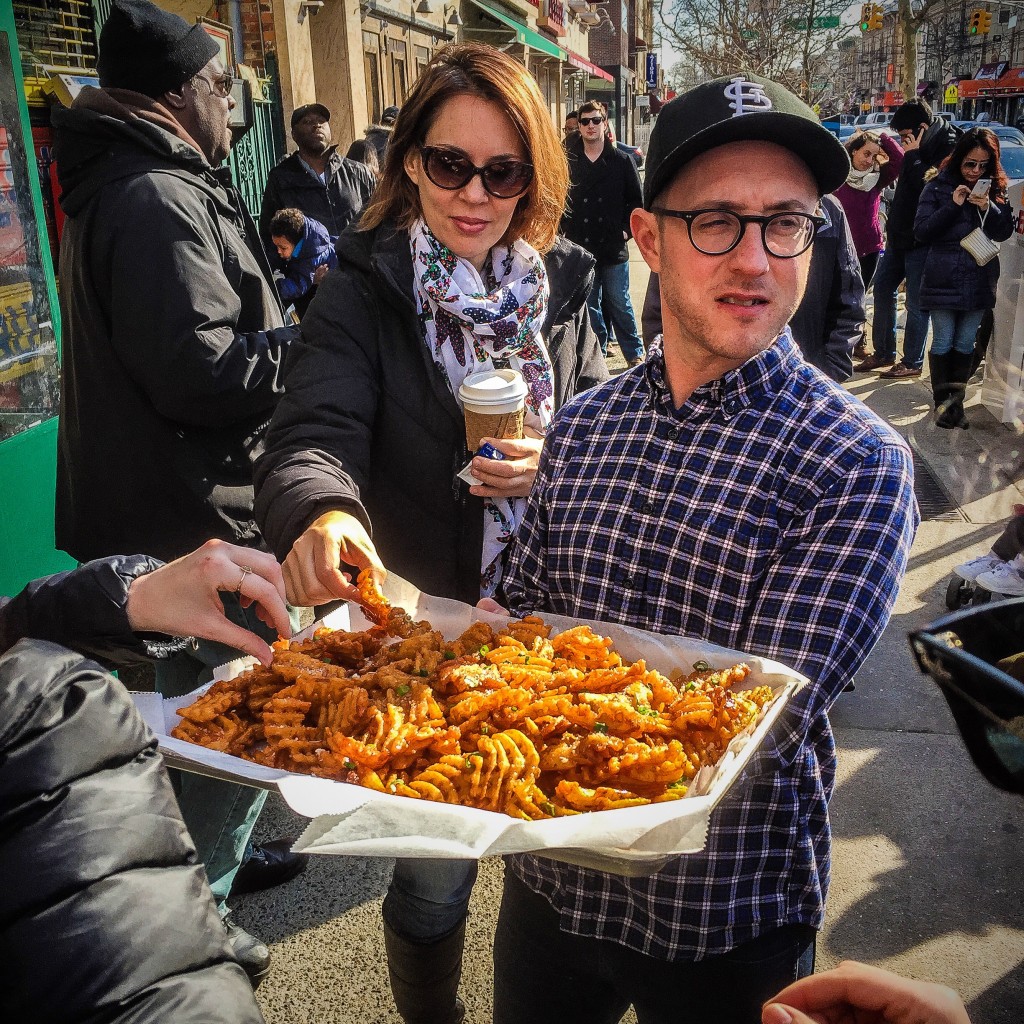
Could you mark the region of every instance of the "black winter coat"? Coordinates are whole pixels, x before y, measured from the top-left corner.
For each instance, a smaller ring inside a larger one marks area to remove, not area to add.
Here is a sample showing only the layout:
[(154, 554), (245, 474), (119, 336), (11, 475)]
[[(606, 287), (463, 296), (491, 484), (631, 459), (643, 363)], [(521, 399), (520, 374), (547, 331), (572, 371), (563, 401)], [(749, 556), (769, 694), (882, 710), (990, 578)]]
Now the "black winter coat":
[(561, 231), (564, 236), (592, 254), (600, 266), (619, 264), (629, 259), (626, 239), (631, 236), (630, 217), (633, 210), (643, 205), (642, 189), (636, 167), (629, 155), (618, 150), (610, 140), (606, 140), (604, 151), (594, 163), (585, 156), (582, 138), (575, 134), (566, 143), (571, 183), (566, 210), (562, 220)]
[(122, 685), (98, 665), (48, 640), (57, 639), (121, 662), (138, 658), (147, 645), (130, 634), (124, 608), (129, 580), (157, 564), (139, 557), (106, 560), (35, 583), (0, 609), (0, 876), (4, 879), (0, 908), (0, 1020), (68, 1024), (97, 1021), (109, 1024), (262, 1024), (246, 973), (234, 962), (207, 880), (183, 821), (155, 741)]
[(936, 118), (926, 131), (918, 149), (906, 153), (886, 221), (886, 248), (902, 250), (914, 249), (920, 244), (915, 234), (915, 222), (918, 204), (928, 173), (936, 171), (941, 163), (952, 151), (961, 133), (959, 129), (949, 124), (942, 118)]
[(269, 172), (260, 210), (260, 234), (268, 253), (274, 253), (270, 238), (269, 224), (277, 210), (295, 208), (323, 224), (331, 237), (338, 236), (358, 215), (370, 197), (375, 184), (375, 177), (364, 164), (342, 157), (333, 147), (326, 168), (327, 185), (311, 175), (296, 152), (284, 159)]
[(132, 117), (105, 90), (85, 89), (70, 110), (54, 108), (55, 144), (66, 220), (60, 256), (63, 351), (56, 504), (56, 544), (80, 561), (124, 551), (145, 551), (168, 561), (213, 537), (244, 544), (256, 543), (250, 462), (281, 391), (282, 356), (297, 332), (283, 326), (283, 312), (256, 229), (235, 190), (190, 146), (154, 124)]
[[(975, 228), (981, 226), (981, 210), (972, 204), (957, 205), (951, 197), (957, 186), (964, 183), (959, 174), (947, 168), (925, 187), (919, 204), (915, 228), (919, 243), (930, 246), (922, 278), (919, 302), (923, 310), (937, 309), (969, 311), (994, 308), (1000, 267), (998, 257), (981, 267), (959, 242)], [(990, 201), (983, 228), (985, 234), (998, 243), (1009, 238), (1013, 230), (1012, 209), (1008, 203)]]
[[(357, 516), (373, 531), (373, 541), (386, 566), (428, 593), (474, 603), (479, 599), (484, 503), (454, 476), (466, 462), (464, 420), (461, 410), (423, 341), (415, 305), (413, 272), (408, 233), (383, 225), (369, 232), (346, 231), (338, 243), (339, 268), (326, 277), (301, 324), (302, 336), (286, 364), (286, 394), (271, 423), (266, 451), (256, 465), (257, 513), (267, 540), (282, 561), (300, 534), (323, 512), (341, 509)], [(607, 370), (588, 316), (586, 301), (593, 279), (593, 259), (561, 238), (545, 258), (552, 294), (543, 331), (554, 368), (556, 409), (575, 394), (607, 378)]]

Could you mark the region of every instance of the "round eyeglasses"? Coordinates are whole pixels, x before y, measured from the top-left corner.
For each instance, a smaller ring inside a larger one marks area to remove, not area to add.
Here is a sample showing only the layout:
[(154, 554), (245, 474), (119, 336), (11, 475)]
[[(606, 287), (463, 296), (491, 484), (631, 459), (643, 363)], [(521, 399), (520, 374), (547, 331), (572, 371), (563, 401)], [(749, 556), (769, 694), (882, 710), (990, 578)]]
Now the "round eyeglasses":
[(825, 218), (800, 212), (782, 212), (766, 216), (742, 215), (725, 210), (711, 209), (683, 211), (653, 206), (652, 213), (677, 218), (686, 222), (691, 244), (704, 255), (723, 255), (736, 248), (743, 236), (747, 225), (752, 223), (760, 226), (762, 242), (766, 251), (776, 258), (787, 259), (799, 256), (809, 248), (818, 232), (827, 222)]
[(465, 187), (476, 174), (480, 176), (484, 189), (492, 196), (503, 199), (516, 198), (526, 192), (533, 178), (534, 169), (532, 164), (514, 159), (498, 160), (478, 168), (466, 157), (455, 151), (428, 146), (420, 146), (425, 173), (431, 182), (442, 189), (454, 191)]

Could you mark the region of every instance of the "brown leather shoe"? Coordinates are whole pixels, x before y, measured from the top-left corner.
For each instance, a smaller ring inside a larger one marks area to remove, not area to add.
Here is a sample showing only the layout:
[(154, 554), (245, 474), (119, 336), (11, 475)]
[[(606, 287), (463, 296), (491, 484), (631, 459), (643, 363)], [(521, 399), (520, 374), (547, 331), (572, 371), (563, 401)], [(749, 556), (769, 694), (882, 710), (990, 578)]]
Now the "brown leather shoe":
[(861, 362), (855, 365), (854, 372), (866, 372), (885, 367), (891, 367), (895, 359), (887, 359), (874, 354), (869, 356)]
[(852, 355), (854, 360), (861, 361), (869, 358), (869, 354), (866, 342), (862, 341), (855, 345)]
[(898, 380), (919, 378), (922, 374), (922, 368), (914, 369), (901, 362), (879, 375), (881, 378)]

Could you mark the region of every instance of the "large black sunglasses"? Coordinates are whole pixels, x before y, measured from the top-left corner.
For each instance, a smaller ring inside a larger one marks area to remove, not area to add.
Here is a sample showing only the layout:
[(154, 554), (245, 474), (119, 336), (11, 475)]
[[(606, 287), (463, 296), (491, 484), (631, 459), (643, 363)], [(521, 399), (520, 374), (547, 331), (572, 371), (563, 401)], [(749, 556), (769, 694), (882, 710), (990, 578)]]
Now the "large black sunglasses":
[(756, 224), (760, 226), (763, 245), (768, 253), (777, 258), (787, 259), (799, 256), (809, 248), (818, 232), (827, 222), (825, 218), (800, 212), (781, 212), (767, 216), (743, 215), (722, 209), (675, 210), (663, 207), (651, 207), (655, 214), (681, 219), (686, 223), (691, 244), (704, 255), (723, 255), (733, 250), (740, 242), (748, 224)]
[(505, 199), (515, 198), (526, 192), (533, 178), (534, 169), (532, 164), (514, 159), (497, 160), (482, 167), (475, 166), (470, 160), (456, 151), (423, 145), (420, 150), (426, 175), (432, 183), (443, 189), (453, 191), (465, 187), (476, 174), (480, 176), (484, 189), (493, 197)]
[(1019, 679), (1019, 664), (1024, 656), (1024, 597), (966, 609), (944, 617), (909, 635), (911, 647), (920, 668), (940, 686), (965, 744), (976, 766), (990, 782), (1003, 790), (1024, 794), (1024, 684)]

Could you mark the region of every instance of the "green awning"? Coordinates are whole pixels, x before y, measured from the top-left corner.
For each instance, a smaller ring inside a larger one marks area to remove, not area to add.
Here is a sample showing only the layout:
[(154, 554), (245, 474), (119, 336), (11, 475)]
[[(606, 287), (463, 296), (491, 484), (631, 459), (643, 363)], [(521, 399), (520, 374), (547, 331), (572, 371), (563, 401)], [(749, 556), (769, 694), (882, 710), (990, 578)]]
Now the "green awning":
[(516, 42), (528, 45), (563, 61), (567, 60), (567, 52), (546, 38), (510, 16), (500, 11), (481, 0), (471, 0), (472, 3), (489, 16), (504, 24), (515, 32)]

